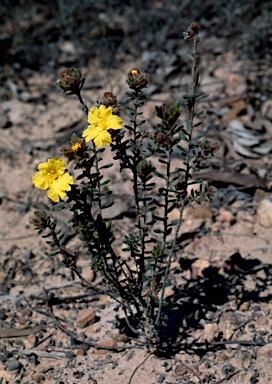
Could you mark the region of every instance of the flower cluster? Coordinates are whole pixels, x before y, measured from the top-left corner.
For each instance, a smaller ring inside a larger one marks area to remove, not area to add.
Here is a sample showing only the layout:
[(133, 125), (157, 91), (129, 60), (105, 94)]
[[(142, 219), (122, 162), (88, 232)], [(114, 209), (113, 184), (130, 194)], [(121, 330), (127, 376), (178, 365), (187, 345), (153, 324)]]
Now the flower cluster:
[[(47, 195), (53, 202), (57, 202), (65, 197), (67, 191), (71, 189), (70, 185), (73, 184), (73, 179), (71, 175), (67, 173), (65, 163), (63, 159), (55, 157), (44, 163), (40, 163), (38, 166), (38, 170), (32, 178), (32, 182), (36, 187), (47, 191)], [(103, 144), (110, 145), (114, 136), (115, 138), (115, 131), (121, 130), (123, 121), (119, 116), (113, 115), (113, 107), (101, 104), (99, 107), (91, 107), (88, 114), (88, 121), (90, 125), (84, 130), (82, 136), (86, 138), (86, 142), (93, 140), (95, 144), (98, 148), (101, 148)], [(69, 162), (73, 160), (77, 163), (88, 156), (87, 153), (87, 148), (85, 143), (85, 139), (80, 139), (74, 134), (70, 142), (66, 143), (62, 150), (63, 154), (67, 158)], [(114, 96), (110, 93), (112, 101)]]

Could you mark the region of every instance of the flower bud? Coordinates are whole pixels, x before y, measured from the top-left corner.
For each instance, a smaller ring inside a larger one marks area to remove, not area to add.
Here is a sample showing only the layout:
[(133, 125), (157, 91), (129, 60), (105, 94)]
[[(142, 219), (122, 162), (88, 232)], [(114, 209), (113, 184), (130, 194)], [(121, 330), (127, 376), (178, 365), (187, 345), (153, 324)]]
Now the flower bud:
[(188, 25), (186, 32), (183, 33), (184, 37), (185, 40), (195, 38), (198, 43), (201, 40), (197, 37), (199, 30), (199, 25), (197, 21), (193, 21), (189, 27)]
[(110, 92), (105, 92), (103, 96), (100, 101), (100, 104), (105, 105), (107, 109), (109, 106), (113, 106), (117, 104), (117, 99), (115, 95), (114, 95)]
[(141, 71), (137, 68), (129, 71), (128, 76), (128, 81), (129, 87), (135, 90), (140, 90), (146, 86), (148, 82), (147, 74), (145, 72)]
[(69, 92), (68, 95), (74, 94), (78, 94), (80, 91), (84, 83), (85, 79), (81, 76), (81, 72), (79, 69), (75, 69), (71, 68), (72, 69), (66, 69), (61, 72), (60, 77), (56, 82), (58, 86), (62, 89), (64, 93)]
[(82, 159), (87, 157), (87, 148), (84, 139), (80, 139), (76, 134), (73, 134), (70, 142), (67, 142), (63, 148), (61, 150), (64, 156), (67, 158), (68, 162), (75, 160), (75, 163), (79, 163)]

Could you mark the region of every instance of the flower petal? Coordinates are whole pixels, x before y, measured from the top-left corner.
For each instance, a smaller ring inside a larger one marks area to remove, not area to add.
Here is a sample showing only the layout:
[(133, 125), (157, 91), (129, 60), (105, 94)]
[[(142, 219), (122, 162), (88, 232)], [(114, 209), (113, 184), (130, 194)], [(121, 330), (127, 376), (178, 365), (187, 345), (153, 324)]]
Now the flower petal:
[(48, 189), (50, 186), (53, 178), (44, 171), (39, 171), (35, 173), (32, 178), (32, 182), (34, 185), (36, 187), (43, 190)]
[(118, 116), (113, 115), (109, 117), (108, 117), (107, 121), (107, 125), (108, 129), (120, 129), (122, 128), (122, 124), (123, 120)]
[(98, 126), (90, 125), (83, 131), (82, 136), (83, 137), (85, 137), (86, 142), (93, 140), (99, 133), (100, 131), (101, 133), (102, 128)]
[(103, 143), (107, 145), (110, 145), (112, 141), (111, 135), (105, 129), (98, 134), (94, 140), (95, 145), (99, 148), (101, 148)]

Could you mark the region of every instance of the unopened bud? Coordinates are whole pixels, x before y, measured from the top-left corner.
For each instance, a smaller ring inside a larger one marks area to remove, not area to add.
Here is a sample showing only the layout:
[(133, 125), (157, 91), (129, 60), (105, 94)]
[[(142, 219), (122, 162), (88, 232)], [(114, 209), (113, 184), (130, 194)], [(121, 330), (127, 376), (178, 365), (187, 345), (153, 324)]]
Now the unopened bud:
[(78, 94), (80, 91), (83, 85), (85, 80), (83, 76), (82, 78), (81, 72), (79, 69), (75, 69), (71, 68), (72, 69), (67, 69), (63, 70), (60, 74), (60, 78), (56, 82), (58, 86), (62, 89), (64, 93), (69, 92), (68, 94)]
[(68, 160), (68, 162), (72, 161), (74, 159), (75, 163), (79, 163), (82, 159), (87, 157), (87, 148), (85, 142), (85, 140), (80, 138), (75, 134), (73, 134), (71, 140), (72, 141), (67, 142), (63, 148), (61, 150), (63, 154)]
[(113, 106), (117, 104), (117, 99), (115, 95), (114, 95), (110, 92), (105, 92), (103, 96), (100, 101), (100, 104), (105, 105), (107, 109), (109, 106)]
[(187, 27), (186, 32), (183, 33), (184, 37), (185, 40), (195, 38), (198, 43), (200, 40), (198, 36), (197, 35), (199, 31), (199, 25), (197, 21), (193, 21), (190, 26)]
[(139, 90), (143, 88), (147, 85), (148, 81), (147, 75), (145, 72), (141, 71), (137, 68), (129, 71), (128, 76), (128, 81), (129, 87), (135, 90)]

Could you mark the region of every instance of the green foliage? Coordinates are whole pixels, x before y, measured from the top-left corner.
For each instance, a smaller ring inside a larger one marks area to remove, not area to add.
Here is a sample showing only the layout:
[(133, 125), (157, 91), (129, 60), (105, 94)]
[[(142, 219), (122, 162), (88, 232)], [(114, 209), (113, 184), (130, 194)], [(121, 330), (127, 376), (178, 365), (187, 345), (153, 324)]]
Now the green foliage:
[[(187, 118), (183, 126), (179, 121), (182, 115), (180, 103), (169, 102), (155, 108), (160, 121), (154, 132), (147, 132), (141, 109), (147, 99), (141, 88), (145, 87), (147, 79), (145, 74), (138, 70), (131, 70), (128, 77), (130, 104), (128, 108), (131, 118), (125, 128), (111, 143), (111, 150), (113, 154), (113, 160), (119, 162), (121, 171), (130, 170), (132, 187), (134, 192), (134, 204), (135, 224), (124, 236), (121, 256), (117, 254), (113, 244), (115, 240), (113, 223), (104, 219), (104, 210), (115, 203), (110, 199), (111, 191), (108, 189), (112, 180), (105, 178), (104, 173), (112, 164), (101, 165), (104, 149), (97, 149), (93, 143), (81, 153), (82, 158), (77, 157), (75, 168), (78, 174), (77, 181), (68, 192), (66, 204), (72, 215), (69, 222), (89, 251), (92, 268), (103, 276), (111, 296), (123, 310), (129, 327), (146, 338), (146, 344), (150, 351), (155, 352), (160, 348), (158, 329), (164, 322), (163, 306), (167, 304), (165, 297), (165, 289), (168, 284), (170, 266), (175, 253), (184, 210), (188, 206), (193, 206), (212, 197), (214, 191), (199, 179), (195, 179), (191, 174), (205, 166), (205, 161), (211, 157), (217, 148), (215, 144), (203, 139), (204, 133), (194, 134), (195, 128), (201, 125), (201, 121), (195, 122), (195, 117), (201, 115), (203, 111), (195, 111), (196, 102), (207, 95), (197, 95), (198, 78), (193, 75), (192, 94), (183, 96), (187, 107)], [(62, 246), (63, 233), (57, 229), (57, 220), (43, 212), (36, 212), (32, 222), (39, 234), (51, 239), (47, 241), (52, 250), (51, 256), (62, 255), (62, 265), (72, 269), (82, 281), (86, 283), (76, 266), (78, 255), (72, 254)], [(194, 47), (192, 58), (193, 68), (197, 69), (196, 56), (198, 36), (192, 31)], [(179, 152), (183, 166), (174, 169), (172, 163), (174, 150)], [(175, 208), (179, 217), (173, 221), (169, 215)], [(130, 324), (129, 315), (138, 321), (136, 329)], [(156, 160), (160, 163), (160, 171), (153, 165)], [(83, 103), (79, 90), (78, 99)], [(84, 111), (88, 109), (84, 104)]]

